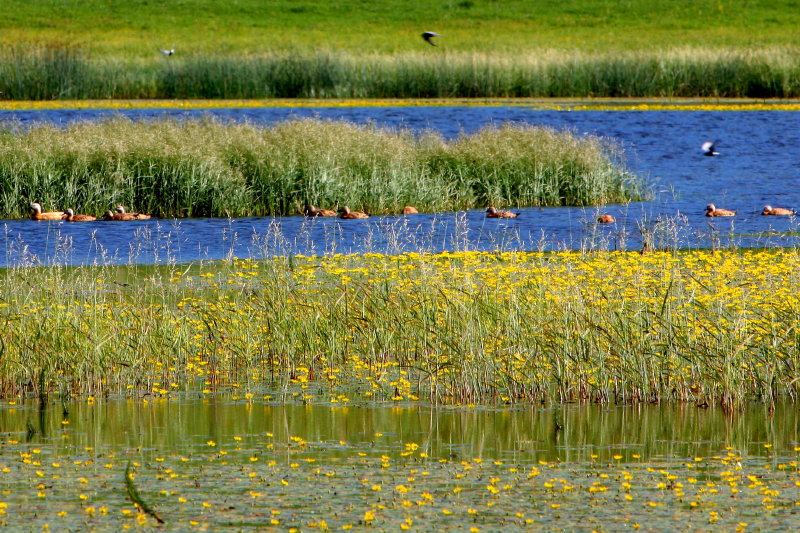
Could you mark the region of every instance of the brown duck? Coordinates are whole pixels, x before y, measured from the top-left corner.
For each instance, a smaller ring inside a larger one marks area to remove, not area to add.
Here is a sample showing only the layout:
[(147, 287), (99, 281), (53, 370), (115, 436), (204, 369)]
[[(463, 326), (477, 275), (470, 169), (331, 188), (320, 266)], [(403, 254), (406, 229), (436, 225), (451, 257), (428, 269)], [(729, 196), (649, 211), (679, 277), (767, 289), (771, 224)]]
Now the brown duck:
[(777, 207), (773, 207), (769, 205), (765, 205), (762, 211), (761, 215), (768, 215), (787, 216), (794, 215), (796, 212), (792, 209), (783, 208)]
[(515, 218), (519, 216), (519, 214), (504, 210), (499, 210), (493, 207), (489, 207), (486, 212), (486, 216), (489, 218)]
[[(151, 218), (151, 215), (144, 214), (140, 213), (126, 213), (126, 212), (123, 206), (119, 205), (115, 209), (116, 214), (126, 215), (130, 215), (134, 217), (134, 218), (129, 220), (147, 220)], [(124, 220), (128, 220), (130, 219), (126, 219)]]
[(351, 211), (348, 206), (344, 206), (341, 211), (340, 218), (345, 219), (364, 219), (369, 218), (369, 215), (365, 213), (356, 211)]
[(63, 219), (70, 222), (94, 221), (98, 218), (92, 215), (80, 214), (74, 214), (74, 211), (70, 208), (65, 211)]
[(612, 214), (602, 214), (597, 218), (597, 222), (600, 223), (613, 223), (616, 221)]
[(36, 220), (63, 220), (65, 213), (61, 211), (47, 212), (43, 212), (40, 204), (33, 201), (30, 205), (32, 210), (31, 219)]
[(312, 205), (308, 205), (305, 207), (304, 214), (305, 216), (314, 217), (329, 217), (337, 215), (336, 211), (332, 210), (324, 209), (318, 209)]
[(707, 204), (705, 216), (710, 217), (728, 217), (736, 215), (736, 211), (718, 208), (713, 204)]

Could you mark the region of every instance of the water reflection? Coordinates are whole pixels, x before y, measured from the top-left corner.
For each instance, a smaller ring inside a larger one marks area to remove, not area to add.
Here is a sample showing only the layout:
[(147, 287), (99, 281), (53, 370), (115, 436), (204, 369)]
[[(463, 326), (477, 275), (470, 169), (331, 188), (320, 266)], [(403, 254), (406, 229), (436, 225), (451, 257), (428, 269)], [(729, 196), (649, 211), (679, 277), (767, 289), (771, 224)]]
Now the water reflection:
[(517, 461), (558, 460), (570, 462), (588, 461), (593, 453), (603, 462), (618, 454), (630, 462), (634, 456), (683, 458), (712, 455), (728, 445), (746, 454), (765, 455), (769, 443), (769, 453), (792, 452), (800, 437), (800, 420), (794, 405), (779, 405), (773, 415), (761, 404), (752, 404), (743, 412), (728, 417), (717, 409), (701, 409), (691, 405), (647, 405), (627, 406), (569, 405), (561, 407), (438, 407), (427, 405), (359, 405), (345, 406), (285, 404), (235, 401), (228, 398), (196, 399), (189, 397), (178, 400), (115, 400), (42, 405), (32, 402), (0, 408), (0, 425), (3, 440), (16, 440), (31, 445), (51, 447), (55, 453), (70, 453), (87, 447), (107, 451), (137, 449), (146, 454), (189, 454), (207, 451), (207, 441), (230, 443), (234, 437), (257, 440), (271, 432), (276, 442), (288, 442), (294, 435), (314, 444), (314, 456), (341, 454), (345, 445), (363, 446), (375, 454), (398, 452), (407, 443), (415, 443), (435, 458), (512, 458)]

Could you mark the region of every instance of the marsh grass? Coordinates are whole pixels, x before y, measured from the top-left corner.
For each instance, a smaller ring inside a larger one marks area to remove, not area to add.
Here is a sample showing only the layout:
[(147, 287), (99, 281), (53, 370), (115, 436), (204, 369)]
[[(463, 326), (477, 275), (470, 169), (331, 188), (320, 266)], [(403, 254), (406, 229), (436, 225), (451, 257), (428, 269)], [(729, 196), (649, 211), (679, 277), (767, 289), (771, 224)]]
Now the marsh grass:
[(0, 53), (0, 90), (5, 100), (146, 98), (368, 98), (529, 97), (695, 97), (800, 98), (800, 63), (796, 46), (752, 50), (708, 48), (683, 48), (605, 53), (550, 50), (496, 54), (484, 52), (407, 53), (375, 55), (328, 51), (231, 55), (206, 54), (172, 58), (168, 61), (150, 61), (142, 59), (96, 58), (76, 47), (11, 47)]
[(215, 122), (211, 120), (132, 122), (120, 118), (103, 122), (76, 124), (63, 128), (47, 125), (21, 130), (10, 129), (0, 132), (0, 213), (6, 217), (25, 217), (31, 201), (39, 201), (47, 210), (55, 207), (99, 214), (118, 204), (162, 217), (276, 215), (299, 214), (307, 203), (330, 208), (345, 205), (374, 214), (401, 212), (404, 205), (413, 205), (424, 211), (455, 210), (492, 205), (583, 205), (638, 200), (644, 195), (642, 182), (623, 168), (620, 152), (610, 141), (537, 127), (508, 125), (487, 128), (451, 141), (429, 132), (417, 137), (408, 132), (334, 121), (300, 120), (281, 123), (269, 128)]
[(797, 400), (798, 383), (798, 253), (793, 250), (748, 251), (539, 253), (456, 253), (311, 257), (280, 257), (264, 261), (236, 260), (180, 267), (15, 267), (6, 270), (0, 302), (4, 332), (0, 365), (0, 389), (4, 396), (108, 393), (169, 395), (171, 391), (224, 390), (264, 392), (309, 400), (345, 395), (351, 398), (386, 400), (427, 398), (437, 402), (638, 402), (689, 401), (735, 409), (753, 398), (771, 405), (780, 397)]

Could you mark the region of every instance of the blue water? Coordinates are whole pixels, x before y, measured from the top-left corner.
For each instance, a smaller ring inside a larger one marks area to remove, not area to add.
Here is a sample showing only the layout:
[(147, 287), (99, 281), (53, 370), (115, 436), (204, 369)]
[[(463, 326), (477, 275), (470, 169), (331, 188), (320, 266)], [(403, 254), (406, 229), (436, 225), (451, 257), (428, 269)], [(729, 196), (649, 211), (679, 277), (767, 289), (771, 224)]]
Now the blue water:
[[(475, 131), (487, 125), (514, 122), (541, 125), (614, 139), (624, 150), (627, 167), (646, 178), (654, 193), (652, 201), (595, 208), (522, 208), (520, 217), (512, 220), (487, 220), (482, 210), (403, 217), (373, 217), (366, 221), (306, 220), (300, 217), (275, 218), (154, 220), (131, 223), (69, 223), (16, 220), (0, 221), (0, 265), (23, 263), (144, 263), (183, 262), (230, 257), (259, 257), (283, 253), (321, 254), (325, 253), (425, 251), (464, 249), (638, 249), (641, 245), (641, 227), (649, 229), (661, 247), (758, 246), (784, 246), (796, 244), (797, 237), (785, 233), (800, 232), (797, 221), (788, 217), (764, 217), (759, 214), (764, 205), (800, 208), (800, 152), (795, 143), (800, 124), (800, 113), (781, 111), (545, 111), (524, 107), (434, 107), (306, 108), (243, 108), (182, 111), (146, 110), (50, 110), (0, 112), (0, 119), (26, 124), (47, 122), (60, 124), (122, 115), (138, 120), (172, 117), (189, 118), (210, 115), (226, 120), (267, 125), (292, 118), (318, 117), (416, 130), (435, 130), (448, 138)], [(735, 219), (710, 219), (704, 216), (706, 203), (739, 211)], [(705, 140), (719, 140), (717, 157), (703, 157), (699, 147)], [(617, 223), (598, 226), (592, 222), (600, 211), (615, 215)]]

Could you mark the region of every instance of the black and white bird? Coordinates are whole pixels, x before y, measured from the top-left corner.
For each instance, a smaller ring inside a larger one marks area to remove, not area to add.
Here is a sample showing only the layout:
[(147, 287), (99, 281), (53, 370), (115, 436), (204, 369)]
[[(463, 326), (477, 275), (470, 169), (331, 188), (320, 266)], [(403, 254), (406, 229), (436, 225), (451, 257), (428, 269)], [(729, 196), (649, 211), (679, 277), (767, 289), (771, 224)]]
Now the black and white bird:
[(421, 35), (424, 40), (428, 43), (433, 46), (437, 46), (436, 45), (432, 40), (434, 37), (438, 37), (442, 35), (431, 31), (426, 31), (421, 34)]
[(713, 141), (709, 141), (702, 144), (701, 147), (704, 156), (710, 156), (719, 155), (719, 151), (718, 153), (715, 146), (716, 141), (712, 142)]
[(165, 50), (167, 49), (159, 49), (161, 53), (167, 56), (171, 56), (172, 55), (176, 52), (175, 51), (174, 49)]

